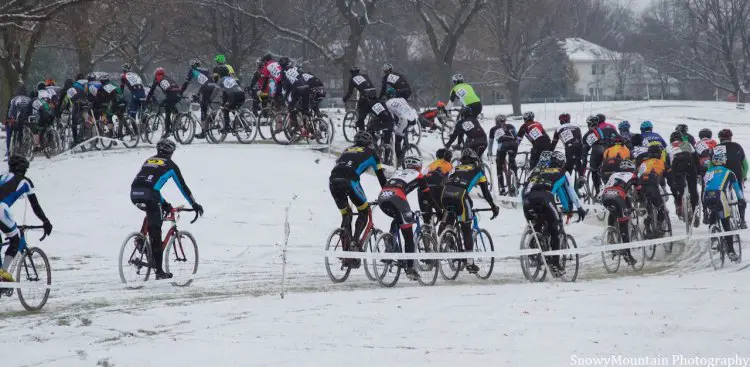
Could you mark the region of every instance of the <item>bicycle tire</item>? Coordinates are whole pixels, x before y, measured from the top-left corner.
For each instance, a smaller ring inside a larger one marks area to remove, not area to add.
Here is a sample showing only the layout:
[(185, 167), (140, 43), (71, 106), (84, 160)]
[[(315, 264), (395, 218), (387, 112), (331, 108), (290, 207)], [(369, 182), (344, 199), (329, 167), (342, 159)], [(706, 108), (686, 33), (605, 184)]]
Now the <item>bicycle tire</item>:
[(264, 140), (268, 140), (272, 139), (272, 124), (274, 115), (273, 111), (269, 108), (265, 108), (256, 116), (256, 127), (258, 131), (260, 138)]
[[(616, 273), (619, 269), (622, 261), (622, 257), (618, 251), (603, 251), (601, 254), (602, 262), (604, 266), (606, 272), (611, 274)], [(609, 225), (605, 230), (602, 236), (601, 241), (602, 246), (612, 245), (613, 244), (619, 244), (621, 241), (615, 228)], [(611, 265), (608, 261), (608, 258), (612, 260)]]
[[(378, 259), (363, 259), (362, 264), (365, 270), (365, 274), (370, 281), (378, 281), (377, 273), (378, 275), (379, 273), (378, 267), (380, 263)], [(364, 251), (376, 253), (377, 252), (373, 245), (377, 242), (377, 240), (382, 233), (381, 230), (373, 229), (364, 246)], [(370, 269), (370, 265), (372, 265), (372, 270)]]
[(408, 126), (406, 130), (407, 140), (410, 143), (418, 146), (421, 141), (422, 131), (422, 127), (418, 120), (417, 120), (415, 124)]
[(284, 146), (293, 144), (298, 136), (296, 136), (292, 130), (294, 130), (290, 123), (291, 119), (287, 114), (283, 119), (281, 123), (281, 130), (276, 127), (278, 123), (278, 116), (274, 120), (274, 129), (272, 132), (272, 138), (276, 144), (282, 145)]
[(214, 117), (209, 117), (207, 122), (206, 129), (206, 135), (210, 143), (217, 144), (224, 142), (227, 136), (227, 133), (222, 131), (223, 129), (223, 117), (218, 118)]
[(61, 141), (59, 133), (56, 129), (52, 128), (47, 128), (44, 132), (42, 139), (42, 144), (44, 148), (42, 150), (47, 159), (50, 159), (55, 156), (62, 152)]
[[(642, 271), (645, 265), (646, 257), (646, 249), (645, 245), (640, 247), (630, 249), (631, 255), (635, 261), (635, 263), (631, 264), (631, 268), (636, 272)], [(630, 242), (637, 242), (642, 240), (642, 236), (638, 227), (631, 223), (630, 228)]]
[(443, 145), (446, 145), (450, 139), (450, 137), (452, 134), (455, 128), (456, 124), (456, 122), (452, 120), (447, 120), (444, 124), (443, 128), (441, 131), (441, 137)]
[(316, 136), (316, 142), (320, 144), (329, 145), (333, 142), (334, 135), (333, 124), (327, 119), (321, 117), (317, 117), (313, 119), (313, 125), (315, 126)]
[(125, 147), (131, 149), (137, 147), (140, 141), (141, 135), (139, 131), (137, 122), (131, 117), (127, 115), (121, 125), (120, 129), (122, 133), (121, 141)]
[[(427, 260), (415, 260), (415, 268), (419, 274), (418, 281), (420, 285), (427, 286), (433, 286), (438, 278), (439, 268), (438, 260), (429, 259)], [(437, 249), (437, 242), (431, 234), (427, 233), (422, 233), (416, 241), (418, 250), (418, 253), (434, 253)]]
[[(351, 267), (343, 265), (342, 258), (337, 258), (337, 262), (332, 262), (326, 254), (324, 261), (327, 274), (333, 283), (342, 283), (347, 280), (351, 272)], [(336, 251), (343, 250), (343, 238), (348, 238), (349, 236), (345, 230), (341, 228), (337, 228), (332, 231), (327, 240), (325, 251)], [(343, 271), (343, 275), (339, 276), (333, 274), (332, 267), (335, 264), (341, 264), (341, 270)], [(332, 248), (332, 241), (337, 235), (339, 239)]]
[(357, 115), (356, 111), (347, 111), (342, 121), (342, 128), (343, 134), (347, 142), (353, 142), (354, 137), (357, 133), (356, 120)]
[[(474, 252), (494, 252), (494, 246), (492, 238), (489, 232), (485, 229), (480, 229), (480, 232), (473, 232), (474, 240)], [(478, 279), (486, 280), (490, 278), (494, 269), (495, 261), (494, 257), (484, 258), (480, 259), (479, 271), (475, 274)], [(489, 264), (487, 267), (486, 274), (484, 274), (483, 267), (481, 264), (487, 262), (488, 260)], [(477, 240), (481, 238), (482, 245), (480, 246), (480, 241)], [(477, 263), (477, 259), (475, 259), (475, 266)], [(489, 244), (489, 249), (487, 249), (487, 244)]]
[[(40, 275), (38, 269), (40, 263), (36, 260), (34, 255), (38, 254), (45, 268), (43, 276), (45, 277), (46, 285), (51, 285), (51, 270), (48, 258), (44, 252), (39, 248), (35, 247), (31, 247), (26, 250), (18, 263), (16, 271), (16, 281), (22, 285), (24, 279), (35, 282), (40, 280)], [(19, 286), (16, 290), (18, 297), (23, 307), (28, 311), (37, 311), (41, 310), (48, 300), (51, 289), (28, 289), (34, 291), (42, 291), (43, 295), (41, 300), (35, 304), (28, 302), (23, 290)], [(29, 270), (33, 271), (34, 276), (30, 275)]]
[[(399, 260), (383, 259), (381, 261), (384, 265), (381, 271), (378, 275), (378, 283), (383, 287), (390, 288), (396, 285), (400, 277), (402, 268)], [(402, 253), (400, 245), (394, 236), (390, 233), (383, 233), (376, 243), (377, 252), (388, 253)], [(387, 277), (390, 273), (394, 274), (392, 279), (387, 279)], [(390, 247), (388, 244), (390, 242)]]
[[(568, 255), (560, 255), (560, 261), (561, 265), (565, 272), (561, 277), (565, 282), (575, 282), (579, 273), (580, 265), (580, 254), (570, 254)], [(577, 248), (577, 244), (573, 236), (566, 234), (561, 238), (561, 249), (573, 249)], [(574, 263), (573, 269), (572, 276), (570, 270), (569, 263)]]
[[(188, 276), (196, 274), (199, 266), (199, 252), (197, 242), (192, 234), (186, 231), (176, 231), (164, 251), (164, 269), (166, 273), (171, 273), (178, 278), (182, 278), (185, 277), (180, 275), (184, 272), (173, 273), (170, 269), (171, 256), (173, 252), (176, 258), (171, 262), (175, 265), (180, 262), (191, 262), (185, 252), (186, 247), (181, 237), (187, 238), (191, 243), (194, 256), (193, 257), (192, 266), (188, 267), (185, 269), (188, 274)], [(174, 286), (183, 287), (190, 286), (194, 279), (191, 277), (182, 284), (175, 282), (170, 283)], [(178, 245), (174, 245), (176, 241)], [(190, 248), (189, 244), (186, 248)]]
[[(456, 253), (460, 251), (460, 244), (457, 233), (454, 229), (450, 228), (451, 229), (445, 229), (443, 233), (440, 235), (440, 239), (438, 243), (439, 247), (441, 253)], [(443, 279), (452, 281), (456, 279), (462, 267), (462, 261), (459, 259), (448, 259), (440, 261), (440, 272)]]
[(235, 135), (238, 141), (242, 144), (250, 144), (254, 142), (258, 134), (258, 129), (252, 117), (252, 112), (247, 109), (242, 109), (236, 115), (233, 122)]
[(98, 137), (99, 137), (96, 141), (98, 151), (99, 150), (107, 150), (111, 149), (113, 145), (112, 137), (112, 131), (104, 124), (99, 121), (96, 125), (97, 127)]
[(422, 154), (420, 150), (417, 145), (410, 143), (405, 145), (403, 149), (403, 153), (404, 157), (416, 157), (421, 158)]
[[(724, 267), (725, 255), (725, 242), (723, 237), (711, 237), (708, 246), (708, 250), (710, 259), (712, 266), (715, 270), (719, 270)], [(710, 233), (713, 235), (718, 234), (722, 232), (718, 225), (715, 224), (710, 226)]]
[[(539, 253), (534, 255), (528, 255), (519, 257), (523, 275), (526, 279), (532, 282), (542, 282), (546, 278), (547, 270)], [(535, 249), (541, 248), (537, 242), (536, 236), (534, 236), (533, 231), (527, 226), (521, 239), (520, 246), (520, 250)], [(537, 236), (542, 235), (538, 233)]]
[[(128, 284), (129, 289), (139, 289), (144, 285), (138, 285), (138, 283), (147, 281), (151, 273), (150, 261), (151, 257), (151, 248), (148, 238), (139, 232), (131, 232), (126, 238), (122, 244), (118, 258), (118, 265), (120, 278), (123, 284)], [(135, 277), (131, 280), (126, 279), (124, 264), (135, 269), (137, 277)], [(139, 250), (133, 241), (132, 250), (128, 248), (132, 238), (134, 241), (137, 237), (143, 240), (142, 248)], [(125, 257), (127, 253), (127, 258)]]
[(192, 143), (195, 135), (196, 125), (196, 121), (192, 113), (188, 112), (184, 112), (176, 114), (174, 120), (172, 128), (172, 134), (177, 142), (184, 145), (188, 145)]

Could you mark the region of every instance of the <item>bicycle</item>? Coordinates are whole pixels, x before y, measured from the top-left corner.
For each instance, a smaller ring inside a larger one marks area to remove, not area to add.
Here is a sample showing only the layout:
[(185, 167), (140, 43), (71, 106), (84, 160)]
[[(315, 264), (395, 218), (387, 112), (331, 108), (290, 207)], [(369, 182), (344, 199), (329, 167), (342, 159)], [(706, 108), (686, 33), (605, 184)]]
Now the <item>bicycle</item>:
[[(737, 257), (736, 259), (731, 261), (736, 263), (740, 263), (742, 259), (742, 245), (739, 233), (730, 236), (712, 237), (708, 248), (711, 263), (715, 270), (723, 269), (725, 262), (725, 258), (728, 257), (728, 237), (732, 238), (732, 246)], [(731, 197), (730, 207), (732, 212), (729, 219), (730, 227), (728, 231), (732, 231), (740, 229), (740, 215), (736, 198)], [(724, 232), (721, 225), (719, 216), (717, 211), (709, 210), (710, 219), (709, 232), (713, 235)], [(733, 196), (733, 192), (727, 196)]]
[[(358, 131), (356, 123), (359, 118), (358, 109), (356, 108), (354, 109), (347, 109), (343, 119), (342, 120), (342, 128), (343, 134), (347, 142), (353, 142), (354, 137)], [(375, 118), (371, 112), (369, 111), (365, 121), (365, 126), (371, 126), (372, 122)], [(356, 102), (358, 105), (359, 101)]]
[[(368, 222), (359, 239), (354, 245), (356, 245), (355, 252), (374, 252), (373, 243), (382, 235), (382, 231), (374, 227), (371, 208), (368, 212)], [(325, 257), (326, 272), (333, 283), (341, 283), (347, 280), (352, 269), (359, 266), (351, 265), (358, 259), (346, 258), (336, 258), (340, 263), (339, 270), (344, 272), (340, 275), (334, 273), (335, 268), (334, 264), (328, 256)], [(344, 251), (352, 251), (350, 246), (352, 245), (351, 234), (345, 229), (340, 227), (333, 230), (328, 238), (326, 246), (326, 251), (338, 251), (340, 249)], [(368, 264), (367, 259), (362, 259), (362, 264), (364, 267), (367, 278), (372, 281), (377, 281), (375, 266), (371, 274)], [(369, 204), (372, 209), (377, 205), (376, 201)], [(359, 212), (351, 214), (355, 217), (363, 214)], [(334, 243), (335, 237), (337, 239)]]
[[(283, 129), (284, 116), (287, 114), (285, 103), (280, 103), (274, 100), (271, 100), (269, 105), (263, 108), (256, 116), (256, 126), (258, 130), (260, 138), (264, 140), (268, 140), (272, 139), (274, 129)], [(263, 102), (263, 98), (267, 98), (267, 94), (265, 97), (261, 97), (262, 104), (268, 104), (267, 102)]]
[[(195, 132), (197, 121), (189, 109), (186, 111), (174, 113), (171, 123), (171, 133), (167, 135), (172, 135), (179, 144), (187, 145), (191, 144), (195, 136)], [(141, 125), (144, 136), (148, 142), (154, 144), (160, 139), (165, 136), (165, 134), (158, 135), (159, 130), (163, 130), (165, 126), (165, 112), (161, 112), (165, 105), (161, 102), (156, 108), (156, 110), (147, 112)], [(185, 100), (190, 97), (181, 97), (181, 100)]]
[[(188, 286), (193, 282), (192, 276), (197, 272), (199, 257), (197, 243), (194, 237), (190, 232), (179, 230), (177, 224), (180, 212), (194, 212), (194, 210), (180, 207), (170, 209), (164, 218), (164, 222), (171, 222), (171, 226), (162, 243), (164, 267), (164, 272), (170, 272), (170, 266), (187, 265), (178, 269), (177, 278), (188, 278), (181, 284), (173, 280), (172, 285), (181, 287)], [(119, 273), (122, 283), (132, 285), (128, 287), (135, 290), (143, 286), (137, 284), (148, 280), (152, 269), (152, 259), (151, 248), (148, 238), (148, 223), (145, 217), (140, 231), (131, 233), (127, 236), (121, 247), (119, 255)], [(132, 270), (134, 275), (126, 277), (126, 270)], [(192, 259), (185, 251), (189, 252), (192, 247), (193, 253)], [(198, 212), (190, 223), (194, 223), (198, 218)], [(189, 244), (183, 244), (185, 240)]]
[[(452, 109), (448, 110), (444, 108), (442, 110), (446, 117), (441, 130), (441, 139), (444, 146), (448, 142), (455, 129), (457, 122), (463, 120), (462, 109)], [(457, 118), (453, 119), (451, 116), (451, 112), (458, 112)]]
[(40, 148), (43, 153), (47, 159), (49, 159), (63, 152), (64, 148), (62, 142), (59, 132), (55, 127), (53, 122), (52, 125), (44, 127), (39, 135), (39, 142)]
[[(700, 211), (696, 205), (696, 210), (693, 209), (691, 202), (691, 196), (686, 175), (686, 173), (682, 173), (677, 175), (674, 179), (681, 181), (682, 187), (682, 199), (680, 203), (682, 210), (678, 212), (678, 218), (685, 223), (686, 234), (691, 235), (693, 226), (697, 227), (699, 223), (700, 219), (698, 215)], [(676, 181), (675, 183), (675, 187), (679, 187)]]
[[(395, 133), (387, 130), (375, 130), (367, 129), (372, 132), (375, 143), (375, 149), (382, 164), (397, 168), (399, 162), (399, 158), (402, 160), (406, 157), (422, 157), (422, 153), (416, 145), (404, 141), (403, 144), (402, 153), (403, 157), (396, 156), (395, 141)], [(386, 133), (390, 133), (391, 137), (390, 142), (387, 143), (384, 138)]]
[(300, 142), (303, 138), (308, 144), (312, 139), (319, 144), (330, 145), (333, 140), (333, 125), (327, 120), (320, 117), (316, 117), (311, 114), (301, 113), (297, 113), (297, 122), (293, 121), (289, 112), (283, 122), (283, 126), (281, 130), (274, 130), (272, 137), (277, 144), (284, 145), (288, 145)]
[[(639, 190), (637, 188), (632, 192), (633, 196), (634, 210), (639, 217), (645, 217), (644, 222), (644, 227), (642, 232), (644, 239), (663, 238), (672, 236), (672, 227), (668, 212), (665, 204), (664, 211), (664, 220), (657, 224), (658, 213), (655, 206), (649, 201), (641, 197)], [(647, 260), (653, 260), (655, 256), (657, 245), (651, 245), (647, 247)], [(666, 254), (671, 254), (673, 250), (673, 242), (663, 244)], [(669, 194), (664, 194), (661, 196), (666, 196)]]
[[(628, 250), (614, 250), (601, 253), (602, 261), (604, 265), (605, 269), (608, 273), (616, 273), (619, 269), (623, 257), (626, 256)], [(622, 234), (619, 225), (606, 227), (602, 235), (601, 244), (603, 246), (622, 243)], [(628, 217), (628, 227), (630, 231), (630, 242), (639, 242), (642, 238), (638, 214), (636, 210), (629, 210)], [(646, 247), (641, 246), (636, 248), (629, 249), (630, 254), (635, 261), (631, 266), (633, 270), (637, 272), (642, 270), (644, 266), (646, 258)], [(611, 216), (614, 208), (607, 207)], [(608, 263), (608, 260), (612, 260), (612, 264)], [(631, 192), (635, 190), (631, 188)]]
[(12, 130), (10, 149), (9, 156), (14, 155), (19, 155), (24, 157), (31, 161), (34, 159), (34, 146), (33, 133), (28, 125), (31, 121), (29, 116), (29, 120), (25, 123), (20, 124), (15, 120)]
[(206, 126), (206, 137), (210, 143), (218, 144), (225, 140), (230, 131), (241, 144), (250, 144), (255, 140), (258, 134), (258, 129), (257, 124), (253, 120), (253, 116), (251, 111), (245, 108), (229, 111), (230, 119), (229, 131), (224, 130), (224, 115), (225, 107), (222, 107), (215, 112), (209, 107), (207, 115)]
[[(43, 229), (43, 226), (29, 226), (23, 225), (18, 227), (21, 238), (17, 254), (13, 259), (7, 271), (12, 274), (15, 272), (15, 278), (17, 283), (30, 282), (44, 282), (47, 286), (51, 285), (51, 270), (48, 258), (44, 251), (37, 247), (29, 247), (25, 239), (25, 234), (27, 230)], [(23, 290), (19, 284), (19, 288), (15, 288), (22, 306), (28, 311), (40, 311), (46, 303), (50, 293), (50, 288), (46, 287), (42, 288), (37, 286)], [(0, 290), (0, 296), (12, 297), (14, 288), (4, 288)], [(42, 291), (41, 299), (33, 302), (30, 296), (36, 294), (30, 291)], [(0, 244), (0, 248), (10, 245), (10, 241), (8, 240)], [(47, 237), (45, 235), (39, 239), (42, 241)]]
[[(466, 252), (463, 239), (456, 227), (455, 223), (447, 223), (444, 229), (441, 231), (439, 243), (439, 251), (445, 253), (454, 252), (464, 252), (468, 254), (475, 252), (494, 252), (494, 244), (489, 232), (485, 229), (479, 227), (479, 219), (477, 213), (482, 212), (493, 211), (489, 208), (483, 209), (472, 209), (473, 214), (472, 223), (472, 234), (474, 246), (472, 252)], [(467, 263), (467, 259), (449, 259), (440, 262), (440, 273), (445, 280), (455, 280), (461, 270), (465, 269)], [(489, 279), (494, 268), (495, 260), (493, 257), (480, 257), (474, 259), (474, 263), (479, 267), (479, 271), (474, 275), (480, 279), (485, 280)]]
[[(495, 185), (495, 181), (496, 177), (493, 173), (490, 166), (482, 160), (480, 155), (480, 161), (484, 174), (487, 179), (488, 186), (490, 193), (491, 193)], [(451, 162), (453, 167), (457, 167), (461, 165), (461, 161), (460, 157), (461, 153), (460, 151), (455, 151), (454, 157)], [(477, 195), (481, 198), (485, 198), (483, 192), (479, 191)]]
[[(522, 271), (526, 279), (533, 282), (543, 282), (546, 278), (549, 268), (546, 257), (543, 253), (551, 250), (549, 232), (545, 221), (537, 229), (534, 223), (537, 219), (537, 214), (532, 214), (531, 220), (527, 221), (526, 227), (522, 236), (520, 246), (520, 250), (537, 249), (541, 249), (542, 254), (526, 255), (520, 257), (520, 262)], [(560, 255), (559, 261), (561, 269), (563, 273), (560, 277), (566, 282), (575, 282), (578, 275), (580, 263), (578, 254), (570, 254), (568, 255)], [(574, 237), (566, 233), (562, 220), (560, 218), (560, 250), (577, 249), (577, 245)], [(572, 267), (572, 276), (568, 270)]]
[[(408, 261), (404, 260), (383, 259), (379, 261), (384, 265), (379, 272), (377, 268), (377, 261), (373, 261), (373, 270), (377, 277), (378, 281), (381, 286), (389, 288), (395, 286), (399, 279), (402, 269), (406, 269)], [(384, 233), (377, 239), (375, 252), (394, 253), (405, 253), (402, 243), (399, 225), (393, 219), (388, 233)], [(416, 228), (414, 233), (415, 253), (434, 253), (437, 249), (437, 244), (434, 237), (428, 232), (423, 232), (421, 224), (421, 214), (418, 210), (413, 213), (415, 220)], [(414, 268), (420, 276), (416, 279), (420, 285), (427, 286), (433, 286), (436, 282), (439, 268), (438, 261), (434, 260), (414, 260)], [(393, 274), (393, 279), (386, 280), (389, 274)]]

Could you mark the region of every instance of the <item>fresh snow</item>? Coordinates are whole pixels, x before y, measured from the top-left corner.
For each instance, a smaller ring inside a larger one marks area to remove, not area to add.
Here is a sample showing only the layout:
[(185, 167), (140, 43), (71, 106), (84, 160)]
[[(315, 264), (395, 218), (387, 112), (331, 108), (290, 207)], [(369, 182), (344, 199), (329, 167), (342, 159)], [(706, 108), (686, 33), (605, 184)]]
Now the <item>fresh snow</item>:
[[(174, 157), (199, 202), (204, 205), (207, 214), (191, 226), (188, 212), (179, 223), (181, 229), (191, 231), (198, 240), (201, 260), (196, 281), (189, 288), (175, 288), (164, 282), (152, 282), (140, 290), (127, 290), (120, 284), (116, 259), (123, 238), (140, 227), (144, 215), (129, 202), (129, 183), (153, 147), (75, 154), (49, 161), (38, 156), (29, 171), (42, 205), (56, 228), (50, 238), (38, 243), (39, 233), (30, 233), (29, 243), (42, 247), (50, 257), (55, 287), (41, 313), (26, 313), (15, 297), (0, 299), (0, 329), (5, 337), (3, 366), (200, 366), (373, 366), (387, 364), (450, 366), (462, 364), (501, 366), (550, 366), (583, 365), (587, 358), (618, 356), (651, 358), (696, 357), (748, 357), (750, 323), (744, 310), (750, 293), (750, 278), (742, 265), (715, 272), (710, 266), (704, 243), (677, 244), (674, 254), (667, 256), (660, 247), (655, 260), (646, 264), (642, 275), (626, 269), (615, 275), (606, 274), (597, 254), (582, 257), (578, 282), (531, 284), (524, 280), (518, 260), (497, 261), (493, 277), (487, 283), (462, 273), (456, 282), (439, 281), (428, 289), (402, 278), (395, 289), (382, 289), (356, 269), (346, 283), (335, 285), (328, 279), (323, 264), (324, 241), (341, 220), (328, 191), (327, 179), (335, 158), (331, 153), (294, 146), (224, 144), (216, 146), (200, 143), (179, 147)], [(732, 127), (737, 142), (748, 142), (747, 113), (728, 103), (656, 101), (642, 102), (546, 104), (526, 106), (550, 129), (557, 127), (557, 115), (568, 111), (580, 125), (590, 113), (604, 112), (611, 121), (630, 119), (634, 132), (641, 120), (650, 119), (664, 136), (678, 123), (687, 123), (695, 136), (700, 128)], [(491, 232), (497, 251), (517, 250), (524, 223), (520, 210), (505, 209), (494, 222), (484, 215), (479, 223)], [(604, 225), (595, 218), (567, 227), (581, 247), (598, 246)], [(280, 299), (285, 209), (290, 206), (286, 298)], [(36, 224), (33, 213), (20, 202), (12, 209), (18, 223)], [(495, 113), (510, 113), (509, 105), (485, 107), (485, 128), (490, 128)], [(363, 185), (370, 200), (375, 198), (379, 188), (374, 175), (363, 175)], [(420, 144), (424, 154), (433, 153), (440, 139), (428, 134)], [(183, 204), (175, 187), (169, 184), (164, 196), (174, 204)], [(375, 225), (387, 229), (389, 219), (376, 209)], [(339, 129), (332, 150), (339, 150), (346, 145)], [(672, 218), (676, 235), (685, 233), (677, 217)], [(476, 207), (483, 207), (483, 200), (475, 198)]]

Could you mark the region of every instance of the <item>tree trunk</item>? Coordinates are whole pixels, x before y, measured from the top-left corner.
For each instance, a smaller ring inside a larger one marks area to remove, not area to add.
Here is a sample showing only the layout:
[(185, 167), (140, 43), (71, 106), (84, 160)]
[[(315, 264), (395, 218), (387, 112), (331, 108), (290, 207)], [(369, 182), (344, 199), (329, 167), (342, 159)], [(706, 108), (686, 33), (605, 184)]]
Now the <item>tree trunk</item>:
[(518, 116), (522, 114), (521, 107), (521, 95), (520, 82), (513, 80), (509, 78), (506, 84), (507, 89), (509, 93), (513, 110), (513, 115)]
[(436, 92), (439, 101), (443, 98), (449, 98), (452, 85), (452, 65), (448, 63), (441, 61), (437, 62), (438, 71), (435, 76), (435, 85), (438, 89)]

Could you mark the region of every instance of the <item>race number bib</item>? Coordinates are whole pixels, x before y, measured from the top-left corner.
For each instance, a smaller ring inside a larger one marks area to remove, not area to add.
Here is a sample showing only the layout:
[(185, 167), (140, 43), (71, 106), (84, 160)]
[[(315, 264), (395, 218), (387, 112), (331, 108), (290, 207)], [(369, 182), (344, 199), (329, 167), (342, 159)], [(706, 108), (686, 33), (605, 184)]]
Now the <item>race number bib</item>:
[(381, 113), (385, 111), (385, 109), (381, 103), (377, 103), (373, 105), (372, 110), (376, 115), (380, 115)]
[(278, 79), (280, 77), (281, 73), (281, 69), (278, 63), (273, 63), (266, 68), (274, 79)]
[(543, 134), (538, 127), (535, 127), (531, 129), (528, 134), (531, 139), (535, 141), (536, 140), (540, 138)]
[(357, 85), (360, 85), (366, 81), (366, 80), (363, 76), (359, 75), (358, 75), (353, 78), (353, 82)]
[(417, 179), (419, 175), (419, 172), (415, 170), (411, 169), (406, 169), (408, 170), (400, 170), (394, 173), (394, 174), (391, 178), (391, 180), (400, 180), (407, 184)]
[(35, 110), (39, 110), (42, 106), (42, 105), (41, 101), (37, 100), (35, 100), (32, 105), (33, 109)]
[(727, 152), (726, 147), (725, 145), (717, 145), (714, 149), (714, 154), (722, 154), (726, 156), (727, 156)]
[(307, 82), (314, 77), (313, 76), (313, 75), (307, 73), (303, 73), (302, 76), (302, 77), (305, 81), (306, 82)]
[(462, 127), (464, 131), (471, 131), (473, 128), (474, 130), (475, 125), (473, 121), (467, 120), (462, 123)]
[(142, 81), (140, 77), (136, 74), (131, 72), (127, 72), (129, 73), (126, 73), (125, 78), (127, 81), (131, 86), (142, 85)]
[(632, 179), (632, 175), (631, 173), (623, 172), (616, 172), (611, 175), (605, 187), (610, 187), (615, 186), (615, 185), (618, 180), (627, 183)]
[(387, 83), (394, 84), (400, 79), (399, 75), (391, 74), (387, 76)]
[(77, 93), (77, 90), (75, 88), (71, 88), (67, 90), (67, 93), (66, 93), (69, 98), (73, 98)]
[(199, 73), (197, 77), (197, 80), (200, 85), (204, 85), (209, 80), (207, 76), (201, 73)]
[(227, 89), (229, 89), (233, 88), (237, 86), (237, 83), (233, 78), (229, 77), (225, 77), (223, 81), (222, 82), (223, 87)]
[(560, 135), (562, 141), (567, 144), (568, 143), (570, 142), (575, 138), (570, 130), (563, 130)]
[(171, 86), (170, 82), (166, 79), (163, 79), (159, 84), (160, 88), (165, 91), (167, 91)]
[(463, 99), (467, 94), (468, 92), (464, 89), (458, 89), (456, 92), (456, 94), (459, 98), (463, 100)]
[(586, 139), (586, 141), (589, 146), (593, 146), (598, 140), (598, 137), (594, 134), (589, 134)]
[(297, 79), (299, 75), (298, 70), (297, 72), (296, 68), (292, 68), (294, 69), (290, 69), (285, 72), (287, 78), (290, 82), (294, 83)]
[(116, 88), (115, 86), (111, 84), (106, 84), (108, 85), (103, 86), (104, 91), (106, 91), (108, 93), (112, 93)]
[(671, 159), (672, 161), (676, 155), (683, 152), (683, 150), (678, 146), (670, 146), (668, 150), (668, 153)]
[(701, 142), (696, 143), (695, 148), (698, 154), (701, 155), (710, 148), (708, 146), (704, 141), (699, 141)]

